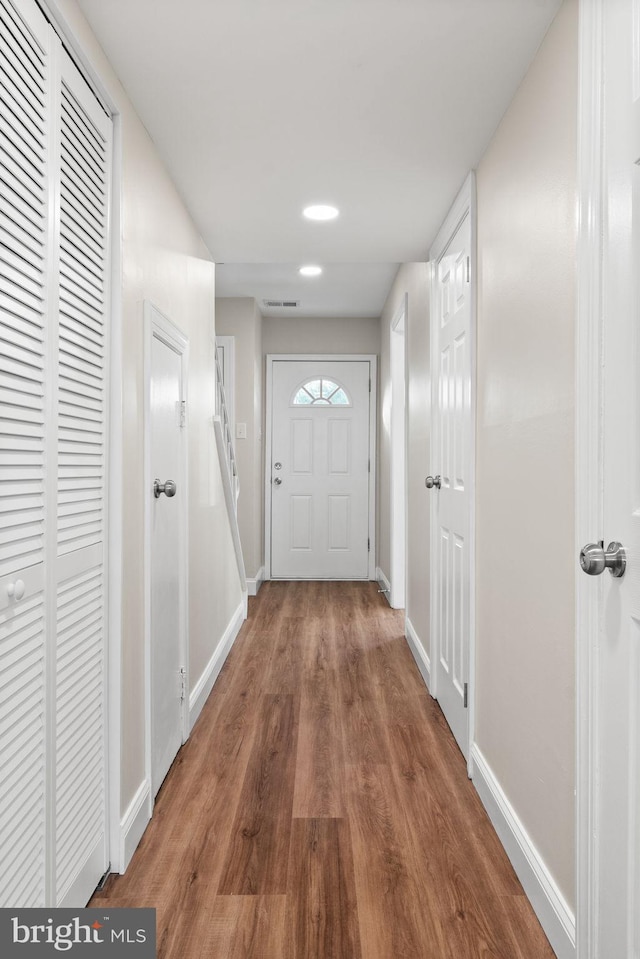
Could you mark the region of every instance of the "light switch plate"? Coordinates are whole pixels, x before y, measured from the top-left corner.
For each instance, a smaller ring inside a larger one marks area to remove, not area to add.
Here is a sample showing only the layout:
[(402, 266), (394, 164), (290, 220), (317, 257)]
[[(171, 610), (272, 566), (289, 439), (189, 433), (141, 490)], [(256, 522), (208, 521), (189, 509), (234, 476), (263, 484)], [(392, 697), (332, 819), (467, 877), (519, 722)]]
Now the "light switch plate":
[(236, 439), (247, 439), (247, 423), (236, 423)]

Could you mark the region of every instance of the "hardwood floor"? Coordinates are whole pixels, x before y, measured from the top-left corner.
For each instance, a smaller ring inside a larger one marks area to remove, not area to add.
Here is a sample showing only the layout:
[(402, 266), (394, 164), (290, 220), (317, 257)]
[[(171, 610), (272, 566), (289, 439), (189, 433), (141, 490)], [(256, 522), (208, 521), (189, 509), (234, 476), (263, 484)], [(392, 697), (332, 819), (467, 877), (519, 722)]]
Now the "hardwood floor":
[(91, 906), (149, 906), (157, 908), (158, 956), (169, 959), (553, 959), (554, 955), (467, 776), (465, 764), (440, 710), (425, 689), (403, 635), (403, 619), (376, 593), (376, 583), (270, 583), (250, 603), (250, 614), (188, 743), (182, 748), (159, 793), (152, 820), (125, 876), (111, 876), (104, 889), (91, 900)]

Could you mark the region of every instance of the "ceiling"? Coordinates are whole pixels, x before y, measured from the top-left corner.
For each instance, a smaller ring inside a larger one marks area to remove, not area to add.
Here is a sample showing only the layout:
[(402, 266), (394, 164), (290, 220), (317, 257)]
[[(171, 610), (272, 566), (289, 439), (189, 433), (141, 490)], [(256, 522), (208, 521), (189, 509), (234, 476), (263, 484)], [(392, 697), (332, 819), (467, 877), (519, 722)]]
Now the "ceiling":
[[(219, 294), (301, 300), (301, 307), (285, 315), (378, 316), (399, 262), (425, 260), (429, 246), (467, 172), (477, 164), (560, 5), (558, 0), (107, 0), (78, 0), (165, 162), (215, 261)], [(311, 203), (332, 203), (341, 210), (339, 218), (329, 223), (310, 223), (302, 218), (302, 208)], [(323, 276), (302, 281), (296, 271), (303, 262), (324, 265)]]

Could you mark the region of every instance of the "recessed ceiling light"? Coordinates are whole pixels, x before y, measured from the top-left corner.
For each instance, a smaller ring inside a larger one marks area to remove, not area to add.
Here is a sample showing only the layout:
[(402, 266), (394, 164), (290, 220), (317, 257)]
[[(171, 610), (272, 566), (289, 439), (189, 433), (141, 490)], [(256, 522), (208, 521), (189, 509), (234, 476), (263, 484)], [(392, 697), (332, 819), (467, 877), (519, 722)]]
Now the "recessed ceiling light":
[(336, 207), (329, 205), (312, 205), (306, 207), (303, 211), (303, 215), (308, 219), (324, 221), (335, 219), (340, 213)]
[(299, 270), (300, 275), (307, 277), (314, 277), (319, 275), (323, 272), (321, 267), (316, 265), (305, 265), (307, 266), (302, 266)]

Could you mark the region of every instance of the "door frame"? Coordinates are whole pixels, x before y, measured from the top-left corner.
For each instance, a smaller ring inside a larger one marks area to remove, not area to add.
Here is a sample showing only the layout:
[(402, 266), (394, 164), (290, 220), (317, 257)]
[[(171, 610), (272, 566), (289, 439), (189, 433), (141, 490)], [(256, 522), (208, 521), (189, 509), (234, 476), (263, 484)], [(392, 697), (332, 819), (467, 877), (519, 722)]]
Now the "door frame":
[[(475, 172), (471, 170), (445, 219), (429, 252), (431, 305), (430, 316), (431, 383), (431, 418), (432, 428), (430, 445), (431, 469), (435, 468), (440, 432), (438, 384), (438, 350), (439, 334), (437, 318), (438, 297), (435, 268), (438, 258), (442, 255), (455, 232), (467, 215), (470, 219), (470, 305), (471, 313), (470, 336), (470, 427), (467, 450), (469, 470), (469, 643), (467, 704), (468, 748), (467, 768), (470, 779), (474, 770), (472, 748), (475, 737), (475, 681), (476, 659), (475, 629), (476, 595), (476, 558), (475, 554), (476, 532), (476, 435), (477, 347), (477, 213)], [(437, 533), (437, 497), (430, 496), (430, 632), (431, 636), (430, 657), (430, 693), (437, 700), (438, 684), (438, 667), (440, 647), (438, 631), (437, 612), (440, 586)]]
[[(151, 517), (153, 482), (151, 467), (151, 438), (150, 434), (151, 398), (151, 350), (153, 337), (157, 337), (178, 353), (181, 359), (182, 395), (187, 410), (189, 341), (185, 334), (149, 300), (144, 300), (144, 462), (143, 471), (144, 507), (144, 620), (145, 700), (145, 777), (150, 789), (151, 807), (155, 801), (152, 773), (152, 705), (151, 660), (151, 563), (152, 526)], [(177, 498), (182, 533), (178, 550), (178, 561), (180, 612), (180, 634), (178, 638), (180, 658), (185, 670), (185, 692), (181, 704), (181, 736), (183, 744), (189, 736), (189, 654), (188, 631), (188, 462), (187, 415), (180, 433), (181, 441), (180, 465), (176, 478), (178, 489), (183, 489), (186, 494)]]
[[(390, 465), (390, 582), (389, 605), (395, 609), (406, 609), (407, 557), (407, 509), (408, 493), (407, 450), (408, 444), (406, 335), (408, 303), (408, 295), (406, 291), (390, 325), (389, 342), (390, 377), (391, 382), (390, 445), (391, 460)], [(400, 414), (394, 400), (396, 393), (402, 393), (404, 402)], [(397, 509), (399, 491), (402, 505), (401, 509)]]
[[(576, 562), (580, 542), (590, 542), (603, 527), (602, 458), (602, 319), (600, 307), (603, 293), (604, 169), (604, 136), (602, 110), (604, 73), (603, 54), (603, 0), (580, 3), (579, 52), (578, 171), (578, 216), (576, 359)], [(598, 683), (597, 652), (602, 609), (601, 590), (580, 575), (576, 564), (576, 945), (582, 959), (596, 959), (599, 888), (598, 882), (597, 795), (597, 689)]]
[(370, 366), (369, 450), (370, 459), (369, 482), (369, 540), (368, 575), (369, 580), (375, 580), (376, 534), (375, 518), (376, 514), (376, 470), (377, 464), (376, 441), (377, 415), (377, 356), (372, 354), (268, 354), (266, 358), (265, 450), (264, 473), (265, 553), (264, 558), (265, 580), (271, 580), (271, 475), (272, 441), (273, 385), (273, 364), (278, 361), (335, 362), (368, 362)]

